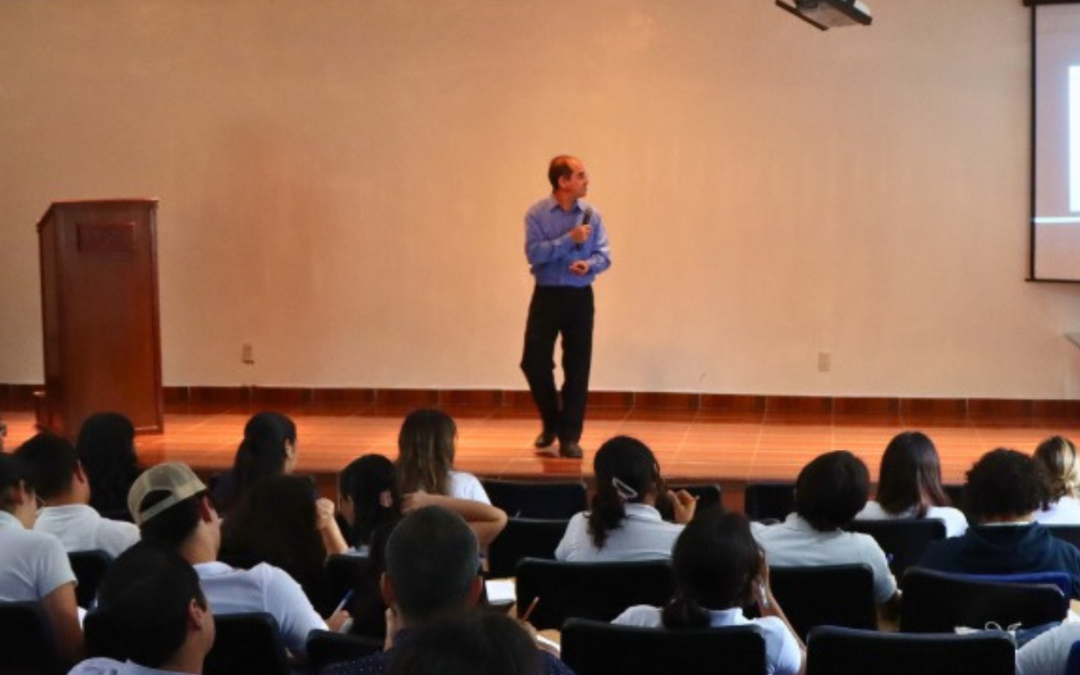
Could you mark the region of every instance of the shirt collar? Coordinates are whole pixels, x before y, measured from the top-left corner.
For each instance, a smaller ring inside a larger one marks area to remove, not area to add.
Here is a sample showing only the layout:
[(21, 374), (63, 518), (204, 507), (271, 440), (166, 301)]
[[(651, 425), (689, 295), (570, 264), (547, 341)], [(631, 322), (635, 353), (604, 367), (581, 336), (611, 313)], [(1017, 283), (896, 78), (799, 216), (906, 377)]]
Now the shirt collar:
[(0, 529), (5, 528), (12, 528), (25, 529), (25, 528), (21, 521), (15, 516), (9, 512), (0, 510)]
[[(549, 196), (546, 201), (546, 209), (548, 212), (563, 211), (554, 196)], [(578, 213), (583, 211), (581, 204), (581, 199), (575, 201), (571, 209), (566, 213)]]
[(624, 506), (627, 518), (632, 518), (636, 520), (641, 520), (661, 522), (662, 518), (659, 512), (655, 507), (640, 503), (626, 503)]

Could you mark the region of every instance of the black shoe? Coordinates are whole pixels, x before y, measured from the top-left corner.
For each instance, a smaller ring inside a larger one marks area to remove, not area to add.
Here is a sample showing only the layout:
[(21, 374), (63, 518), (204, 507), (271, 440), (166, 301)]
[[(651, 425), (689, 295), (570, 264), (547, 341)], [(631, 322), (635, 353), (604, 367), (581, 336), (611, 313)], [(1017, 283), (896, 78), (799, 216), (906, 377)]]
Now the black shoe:
[(557, 439), (556, 433), (544, 430), (534, 441), (534, 446), (539, 449), (547, 448), (553, 445)]
[(568, 441), (566, 442), (561, 442), (559, 452), (560, 456), (564, 458), (575, 459), (581, 459), (583, 456), (583, 452), (581, 447), (577, 441)]

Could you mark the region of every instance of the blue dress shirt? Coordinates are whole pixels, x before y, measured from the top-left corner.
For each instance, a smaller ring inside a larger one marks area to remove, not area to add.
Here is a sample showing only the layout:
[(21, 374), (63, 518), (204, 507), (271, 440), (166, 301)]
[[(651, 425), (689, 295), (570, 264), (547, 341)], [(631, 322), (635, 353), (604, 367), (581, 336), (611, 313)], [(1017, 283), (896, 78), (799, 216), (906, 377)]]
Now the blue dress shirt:
[[(585, 202), (578, 200), (569, 211), (564, 211), (552, 196), (540, 201), (528, 210), (525, 217), (526, 240), (525, 247), (526, 256), (537, 284), (541, 286), (560, 286), (583, 287), (590, 285), (597, 274), (603, 272), (611, 265), (610, 246), (600, 213)], [(570, 230), (582, 223), (586, 209), (592, 209), (591, 223), (592, 231), (588, 240), (581, 244), (576, 244), (569, 235)], [(584, 259), (591, 264), (588, 274), (580, 276), (569, 271), (570, 263)]]

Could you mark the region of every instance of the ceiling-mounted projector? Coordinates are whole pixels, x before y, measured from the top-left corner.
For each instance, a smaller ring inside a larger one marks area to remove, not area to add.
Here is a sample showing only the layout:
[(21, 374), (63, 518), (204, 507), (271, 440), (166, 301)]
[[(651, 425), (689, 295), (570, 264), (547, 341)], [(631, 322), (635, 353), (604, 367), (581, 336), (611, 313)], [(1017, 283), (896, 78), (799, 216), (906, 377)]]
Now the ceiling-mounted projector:
[(854, 25), (869, 25), (873, 22), (869, 8), (858, 0), (776, 0), (776, 5), (823, 31), (833, 27), (840, 27)]

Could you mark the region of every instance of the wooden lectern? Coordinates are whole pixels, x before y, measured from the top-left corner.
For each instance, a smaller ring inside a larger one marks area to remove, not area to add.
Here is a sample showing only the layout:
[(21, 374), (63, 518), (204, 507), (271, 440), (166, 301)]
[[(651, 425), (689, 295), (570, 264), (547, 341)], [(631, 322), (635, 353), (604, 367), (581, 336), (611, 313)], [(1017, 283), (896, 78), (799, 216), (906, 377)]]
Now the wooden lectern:
[(156, 247), (156, 199), (115, 200), (53, 202), (38, 224), (40, 252), (44, 341), (45, 393), (38, 407), (37, 425), (74, 440), (83, 422), (96, 412), (121, 412), (130, 418), (139, 432), (163, 432), (163, 408)]

